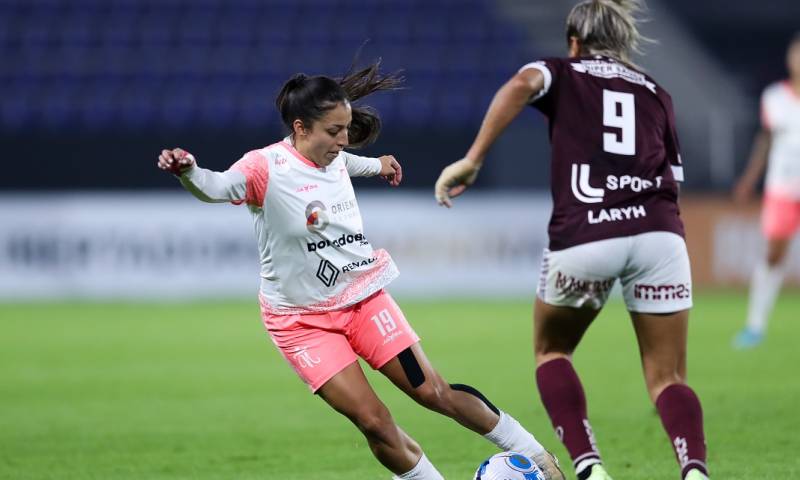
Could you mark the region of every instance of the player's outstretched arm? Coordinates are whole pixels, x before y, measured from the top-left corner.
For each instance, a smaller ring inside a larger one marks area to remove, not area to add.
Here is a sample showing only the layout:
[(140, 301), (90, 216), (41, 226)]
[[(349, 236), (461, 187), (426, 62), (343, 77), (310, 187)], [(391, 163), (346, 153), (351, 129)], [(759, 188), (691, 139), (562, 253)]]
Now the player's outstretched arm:
[(402, 168), (399, 162), (391, 155), (385, 155), (378, 158), (366, 157), (353, 154), (349, 152), (342, 152), (348, 173), (352, 177), (358, 177), (362, 176), (366, 177), (378, 175), (388, 181), (391, 186), (398, 187), (402, 180)]
[(158, 168), (178, 176), (182, 185), (194, 196), (203, 201), (212, 203), (239, 202), (244, 200), (246, 196), (246, 178), (242, 173), (234, 170), (229, 170), (225, 172), (216, 172), (198, 167), (194, 156), (179, 147), (169, 150), (162, 150), (157, 163)]
[(435, 186), (435, 196), (438, 203), (448, 208), (452, 206), (451, 198), (460, 195), (475, 181), (479, 170), (483, 163), (487, 152), (503, 131), (531, 100), (538, 93), (544, 88), (544, 76), (538, 69), (525, 69), (515, 75), (498, 90), (488, 109), (478, 133), (471, 147), (464, 158), (450, 165), (443, 170)]
[(748, 164), (745, 171), (737, 182), (733, 190), (733, 195), (736, 202), (744, 202), (750, 199), (755, 191), (757, 185), (766, 168), (768, 161), (768, 157), (772, 141), (772, 136), (770, 130), (762, 129), (757, 134), (754, 140)]

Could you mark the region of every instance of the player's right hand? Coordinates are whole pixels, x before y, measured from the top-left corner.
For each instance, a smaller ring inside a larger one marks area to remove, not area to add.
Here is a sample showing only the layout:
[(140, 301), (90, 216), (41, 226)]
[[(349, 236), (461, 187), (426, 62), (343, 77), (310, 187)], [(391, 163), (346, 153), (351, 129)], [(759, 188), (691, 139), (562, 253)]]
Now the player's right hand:
[(159, 156), (157, 164), (158, 168), (172, 173), (175, 175), (179, 175), (189, 169), (196, 164), (194, 156), (180, 148), (176, 148), (169, 150), (163, 150)]
[(452, 203), (451, 199), (461, 194), (470, 186), (475, 182), (480, 168), (478, 164), (465, 158), (455, 162), (444, 168), (435, 185), (435, 197), (438, 204), (451, 209)]

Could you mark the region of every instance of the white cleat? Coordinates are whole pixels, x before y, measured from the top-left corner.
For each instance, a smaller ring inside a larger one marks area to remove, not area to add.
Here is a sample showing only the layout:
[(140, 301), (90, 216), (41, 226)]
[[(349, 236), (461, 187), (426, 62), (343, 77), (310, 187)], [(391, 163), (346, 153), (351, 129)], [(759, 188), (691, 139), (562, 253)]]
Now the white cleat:
[(591, 473), (587, 479), (588, 480), (613, 480), (610, 476), (605, 470), (601, 464), (595, 464), (590, 467), (591, 469)]
[(696, 469), (691, 469), (687, 474), (685, 478), (685, 480), (709, 480), (708, 476), (707, 476), (700, 471)]
[(558, 460), (554, 455), (547, 451), (543, 451), (542, 453), (533, 456), (532, 459), (545, 475), (545, 480), (565, 480), (566, 478), (563, 472), (560, 468)]

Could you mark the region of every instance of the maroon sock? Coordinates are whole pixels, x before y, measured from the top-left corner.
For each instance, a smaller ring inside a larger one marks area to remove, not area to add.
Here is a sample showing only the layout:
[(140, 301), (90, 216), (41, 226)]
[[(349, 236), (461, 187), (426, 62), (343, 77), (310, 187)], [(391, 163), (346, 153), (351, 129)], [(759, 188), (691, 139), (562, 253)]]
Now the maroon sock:
[(706, 447), (703, 429), (703, 416), (702, 409), (699, 399), (691, 388), (683, 384), (674, 384), (667, 387), (657, 398), (656, 405), (664, 427), (670, 439), (680, 465), (682, 478), (686, 475), (689, 470), (695, 468), (707, 475), (706, 458)]
[(580, 381), (570, 361), (564, 358), (548, 361), (537, 368), (536, 373), (537, 384), (543, 404), (549, 415), (558, 436), (569, 452), (575, 466), (585, 460), (596, 459), (599, 463), (600, 455), (597, 449), (591, 427), (588, 421), (585, 395)]

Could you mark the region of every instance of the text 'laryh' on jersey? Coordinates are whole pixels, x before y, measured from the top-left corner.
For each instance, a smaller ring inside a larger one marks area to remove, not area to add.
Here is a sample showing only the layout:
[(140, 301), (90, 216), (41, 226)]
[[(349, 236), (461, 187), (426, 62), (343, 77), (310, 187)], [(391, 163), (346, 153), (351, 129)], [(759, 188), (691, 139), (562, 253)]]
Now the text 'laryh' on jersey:
[(554, 207), (549, 226), (550, 250), (558, 250), (594, 241), (655, 231), (665, 231), (685, 235), (677, 203), (679, 181), (684, 179), (671, 97), (648, 76), (609, 57), (591, 56), (574, 58), (549, 58), (523, 66), (521, 71), (530, 68), (539, 70), (544, 76), (544, 89), (533, 98), (532, 105), (548, 117), (551, 146), (551, 188)]
[(379, 159), (357, 156), (343, 151), (327, 167), (320, 167), (304, 157), (286, 140), (248, 153), (225, 172), (215, 172), (195, 167), (181, 177), (183, 185), (196, 196), (247, 205), (253, 217), (261, 268), (260, 302), (263, 310), (274, 315), (283, 315), (333, 311), (355, 304), (382, 289), (399, 274), (396, 267), (386, 250), (373, 250), (363, 230), (362, 220), (350, 176), (376, 176), (382, 168)]

